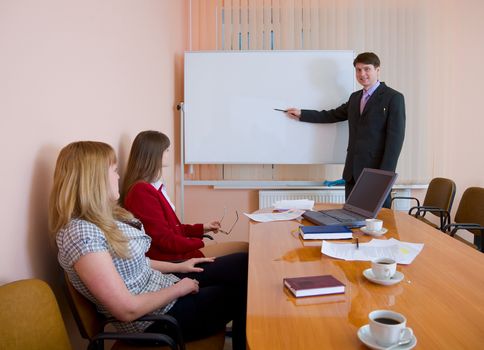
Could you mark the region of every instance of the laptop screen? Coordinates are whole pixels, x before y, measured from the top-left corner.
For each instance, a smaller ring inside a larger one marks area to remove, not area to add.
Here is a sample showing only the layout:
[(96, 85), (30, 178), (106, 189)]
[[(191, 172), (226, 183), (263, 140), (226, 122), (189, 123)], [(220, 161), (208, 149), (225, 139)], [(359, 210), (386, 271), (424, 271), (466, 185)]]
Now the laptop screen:
[(365, 216), (375, 217), (381, 208), (393, 185), (396, 179), (397, 174), (393, 172), (376, 169), (365, 168), (362, 172), (356, 183), (345, 204), (344, 208)]

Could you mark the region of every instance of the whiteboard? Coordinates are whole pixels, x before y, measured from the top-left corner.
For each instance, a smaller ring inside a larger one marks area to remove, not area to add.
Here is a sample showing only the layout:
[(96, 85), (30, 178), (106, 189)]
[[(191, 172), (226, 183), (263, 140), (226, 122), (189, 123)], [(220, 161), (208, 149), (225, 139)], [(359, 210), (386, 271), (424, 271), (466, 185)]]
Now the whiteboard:
[(185, 52), (184, 111), (184, 155), (186, 164), (311, 164), (344, 163), (348, 139), (348, 129), (347, 122), (328, 124), (303, 123), (289, 119), (283, 112), (277, 112), (274, 108), (285, 109), (289, 107), (318, 110), (335, 108), (347, 101), (354, 88), (353, 51), (277, 51)]

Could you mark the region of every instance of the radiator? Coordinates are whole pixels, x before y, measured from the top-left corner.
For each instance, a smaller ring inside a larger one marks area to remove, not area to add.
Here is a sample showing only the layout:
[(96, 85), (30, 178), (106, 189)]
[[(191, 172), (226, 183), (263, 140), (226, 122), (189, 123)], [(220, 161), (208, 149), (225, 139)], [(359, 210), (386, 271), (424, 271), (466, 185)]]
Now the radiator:
[[(259, 209), (270, 207), (272, 207), (276, 201), (283, 200), (308, 199), (313, 200), (317, 203), (334, 203), (345, 204), (345, 190), (261, 190), (259, 193)], [(408, 211), (410, 209), (411, 201), (406, 199), (401, 199), (393, 203), (393, 209), (396, 210)], [(411, 193), (410, 189), (393, 189), (392, 193), (392, 197), (399, 196), (403, 196), (410, 197)]]
[(270, 207), (272, 207), (276, 201), (283, 200), (287, 200), (306, 199), (313, 200), (317, 203), (338, 203), (343, 204), (345, 201), (345, 190), (264, 190), (259, 192), (259, 209)]

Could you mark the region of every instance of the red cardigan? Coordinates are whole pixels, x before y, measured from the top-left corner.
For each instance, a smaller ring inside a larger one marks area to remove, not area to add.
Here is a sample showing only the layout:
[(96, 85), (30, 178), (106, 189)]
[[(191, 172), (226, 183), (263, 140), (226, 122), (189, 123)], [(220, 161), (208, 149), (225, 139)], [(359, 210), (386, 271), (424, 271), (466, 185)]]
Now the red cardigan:
[(143, 223), (146, 232), (152, 239), (151, 247), (147, 253), (148, 257), (158, 260), (168, 261), (185, 259), (204, 256), (198, 249), (204, 246), (202, 238), (204, 232), (203, 228), (203, 224), (187, 225), (181, 223), (164, 195), (151, 184), (146, 182), (138, 182), (132, 186), (125, 198), (124, 203), (127, 210), (128, 210)]

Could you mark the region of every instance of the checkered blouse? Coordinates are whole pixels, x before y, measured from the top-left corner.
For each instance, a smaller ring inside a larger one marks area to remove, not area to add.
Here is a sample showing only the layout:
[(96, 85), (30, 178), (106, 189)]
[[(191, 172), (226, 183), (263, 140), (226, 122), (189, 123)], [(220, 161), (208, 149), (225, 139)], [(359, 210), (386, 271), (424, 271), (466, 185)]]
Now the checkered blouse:
[[(179, 280), (176, 276), (169, 274), (164, 274), (151, 268), (149, 259), (145, 255), (151, 243), (151, 238), (146, 235), (143, 228), (139, 229), (122, 222), (117, 222), (118, 227), (126, 236), (130, 238), (129, 247), (132, 257), (128, 259), (119, 258), (111, 252), (105, 236), (97, 226), (90, 222), (78, 219), (72, 219), (57, 235), (56, 241), (59, 249), (58, 256), (58, 261), (67, 274), (75, 289), (95, 304), (100, 312), (108, 317), (112, 317), (105, 307), (97, 301), (80, 279), (73, 266), (86, 253), (109, 251), (117, 270), (131, 294), (138, 294), (155, 291), (171, 286)], [(142, 332), (153, 322), (117, 322), (113, 325), (121, 332)], [(164, 307), (153, 312), (153, 314), (164, 314), (174, 305), (176, 299)]]

